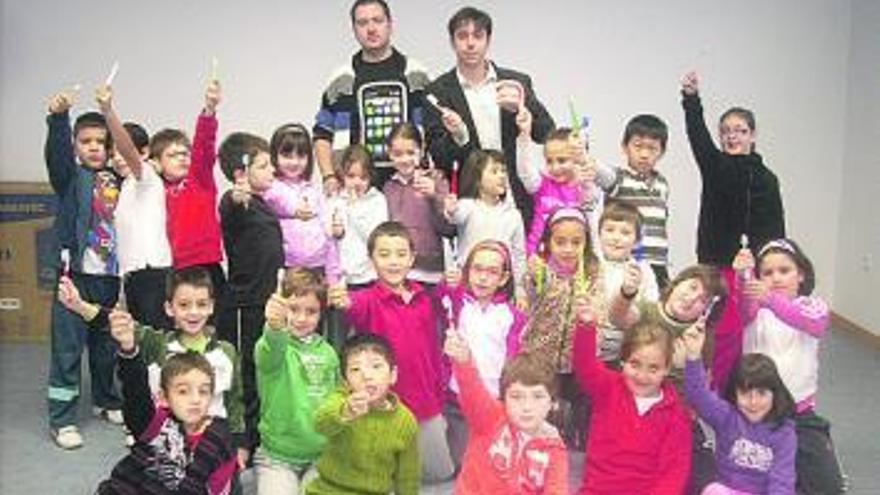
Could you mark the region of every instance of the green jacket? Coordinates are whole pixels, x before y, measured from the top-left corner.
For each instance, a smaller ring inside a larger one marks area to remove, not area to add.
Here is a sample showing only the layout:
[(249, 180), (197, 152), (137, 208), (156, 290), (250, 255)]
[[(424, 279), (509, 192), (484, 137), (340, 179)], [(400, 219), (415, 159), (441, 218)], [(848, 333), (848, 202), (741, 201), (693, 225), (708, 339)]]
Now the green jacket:
[[(237, 437), (237, 444), (240, 445), (241, 436), (244, 431), (244, 414), (243, 393), (239, 360), (236, 349), (230, 343), (218, 339), (214, 334), (213, 328), (208, 327), (205, 332), (208, 337), (208, 343), (203, 354), (213, 367), (215, 375), (214, 395), (209, 406), (209, 412), (211, 416), (226, 418), (230, 427), (230, 431)], [(154, 393), (159, 390), (161, 367), (170, 356), (188, 351), (178, 340), (178, 332), (157, 330), (148, 326), (138, 325), (136, 329), (136, 341), (140, 348), (140, 353), (148, 369), (150, 388)]]
[(261, 437), (261, 450), (271, 458), (298, 465), (313, 463), (322, 452), (326, 441), (325, 437), (315, 431), (314, 412), (330, 392), (336, 388), (339, 376), (339, 360), (334, 350), (321, 336), (314, 334), (305, 339), (295, 338), (285, 331), (273, 330), (267, 325), (255, 346), (254, 354), (258, 392), (260, 399), (260, 418), (258, 427)]

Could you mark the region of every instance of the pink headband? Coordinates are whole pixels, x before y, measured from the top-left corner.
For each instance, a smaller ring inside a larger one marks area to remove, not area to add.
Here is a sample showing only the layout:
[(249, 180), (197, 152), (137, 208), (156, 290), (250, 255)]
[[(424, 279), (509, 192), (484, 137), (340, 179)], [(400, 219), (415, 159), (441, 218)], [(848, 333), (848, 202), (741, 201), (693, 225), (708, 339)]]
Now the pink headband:
[(563, 207), (556, 210), (548, 219), (547, 224), (549, 225), (561, 220), (569, 219), (578, 221), (587, 226), (587, 221), (583, 213), (579, 209), (572, 207)]
[(497, 252), (502, 256), (505, 267), (509, 266), (511, 262), (510, 252), (507, 246), (502, 242), (492, 239), (487, 239), (477, 243), (477, 244), (472, 247), (468, 256), (469, 260), (470, 260), (471, 255), (481, 249), (488, 249)]

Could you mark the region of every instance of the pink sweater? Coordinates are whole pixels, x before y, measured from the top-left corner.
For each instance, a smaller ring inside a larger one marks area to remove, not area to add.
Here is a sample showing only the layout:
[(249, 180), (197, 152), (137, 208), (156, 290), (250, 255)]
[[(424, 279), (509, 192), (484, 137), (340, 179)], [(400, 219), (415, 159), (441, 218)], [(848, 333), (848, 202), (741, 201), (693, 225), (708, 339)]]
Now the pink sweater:
[(420, 422), (441, 413), (445, 391), (442, 362), (434, 303), (428, 293), (417, 282), (407, 281), (407, 287), (412, 293), (412, 298), (408, 303), (381, 281), (377, 281), (367, 288), (352, 292), (350, 296), (351, 303), (345, 313), (349, 321), (358, 332), (368, 332), (383, 336), (388, 340), (395, 354), (399, 377), (393, 389)]

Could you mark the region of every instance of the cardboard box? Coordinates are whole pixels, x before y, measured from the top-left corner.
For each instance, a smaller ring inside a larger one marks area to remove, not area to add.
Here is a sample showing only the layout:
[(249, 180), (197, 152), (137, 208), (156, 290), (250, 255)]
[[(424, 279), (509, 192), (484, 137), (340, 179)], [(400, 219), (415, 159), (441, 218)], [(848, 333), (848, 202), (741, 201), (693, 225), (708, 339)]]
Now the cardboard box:
[(56, 238), (52, 227), (57, 207), (57, 200), (49, 185), (45, 183), (2, 182), (0, 186), (0, 342), (47, 342), (49, 337), (51, 303), (55, 290)]

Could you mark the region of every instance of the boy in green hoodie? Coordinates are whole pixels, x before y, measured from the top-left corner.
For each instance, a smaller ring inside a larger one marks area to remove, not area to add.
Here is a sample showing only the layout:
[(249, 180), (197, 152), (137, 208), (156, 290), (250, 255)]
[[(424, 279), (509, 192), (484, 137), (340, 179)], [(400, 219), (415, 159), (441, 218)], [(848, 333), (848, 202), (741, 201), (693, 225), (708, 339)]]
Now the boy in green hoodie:
[(258, 495), (295, 494), (300, 492), (300, 487), (316, 475), (314, 463), (324, 449), (325, 437), (315, 431), (314, 412), (330, 392), (336, 388), (339, 374), (339, 360), (333, 349), (320, 334), (315, 333), (326, 305), (326, 286), (315, 274), (305, 269), (294, 268), (286, 271), (275, 294), (268, 300), (265, 310), (266, 324), (263, 334), (256, 344), (254, 354), (260, 409), (259, 429), (261, 444), (254, 457)]

